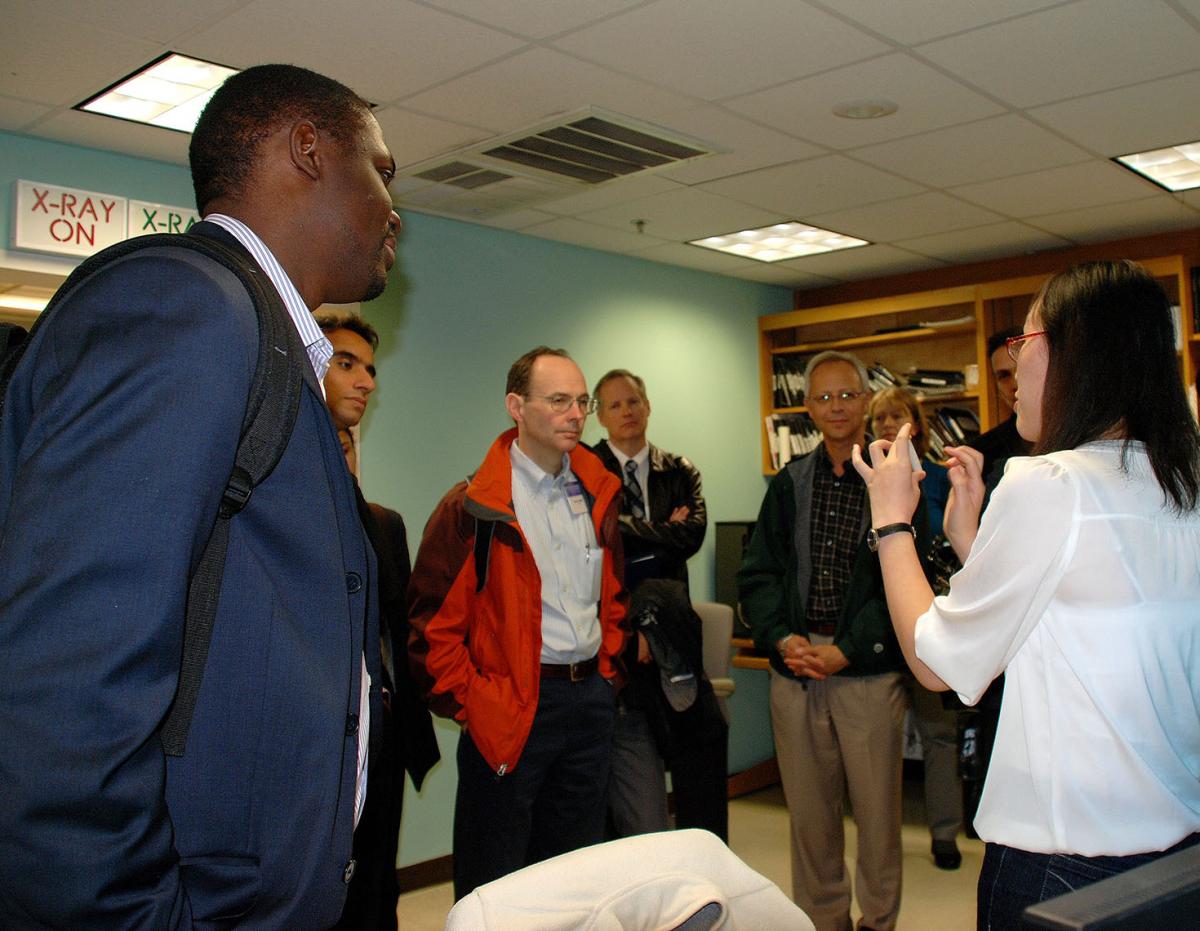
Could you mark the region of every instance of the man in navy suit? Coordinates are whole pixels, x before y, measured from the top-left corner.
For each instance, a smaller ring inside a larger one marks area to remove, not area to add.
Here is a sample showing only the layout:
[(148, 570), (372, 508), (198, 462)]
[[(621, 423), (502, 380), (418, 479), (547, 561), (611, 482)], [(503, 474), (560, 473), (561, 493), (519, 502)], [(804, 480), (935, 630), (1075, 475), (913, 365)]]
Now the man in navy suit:
[(193, 134), (190, 155), (202, 232), (247, 251), (279, 293), (307, 349), (298, 417), (282, 459), (231, 523), (225, 574), (210, 647), (183, 757), (165, 756), (158, 735), (179, 685), (186, 596), (234, 460), (258, 347), (257, 317), (246, 289), (228, 269), (191, 251), (147, 249), (96, 273), (66, 298), (33, 337), (10, 385), (0, 425), (0, 918), (0, 927), (326, 929), (337, 920), (354, 867), (351, 844), (369, 768), (368, 721), (380, 709), (378, 631), (373, 592), (375, 563), (357, 516), (354, 489), (319, 384), (331, 351), (309, 312), (324, 302), (350, 302), (378, 296), (386, 283), (400, 223), (387, 190), (395, 165), (367, 103), (339, 83), (293, 66), (261, 66), (232, 77), (213, 97)]

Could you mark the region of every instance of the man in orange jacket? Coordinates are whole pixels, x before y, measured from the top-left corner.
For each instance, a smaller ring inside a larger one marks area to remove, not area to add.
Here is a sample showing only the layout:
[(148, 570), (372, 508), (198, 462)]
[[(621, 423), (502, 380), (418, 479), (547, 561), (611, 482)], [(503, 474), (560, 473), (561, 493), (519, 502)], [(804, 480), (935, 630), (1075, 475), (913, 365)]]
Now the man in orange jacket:
[(412, 664), (435, 712), (463, 724), (457, 753), (458, 773), (453, 847), (455, 898), (528, 864), (602, 840), (616, 688), (621, 677), (618, 662), (626, 637), (626, 598), (620, 578), (619, 481), (579, 442), (587, 415), (595, 409), (582, 373), (565, 351), (539, 346), (519, 358), (508, 372), (505, 407), (517, 426), (494, 441), (476, 475), (452, 488), (438, 505), (425, 530), (409, 589)]

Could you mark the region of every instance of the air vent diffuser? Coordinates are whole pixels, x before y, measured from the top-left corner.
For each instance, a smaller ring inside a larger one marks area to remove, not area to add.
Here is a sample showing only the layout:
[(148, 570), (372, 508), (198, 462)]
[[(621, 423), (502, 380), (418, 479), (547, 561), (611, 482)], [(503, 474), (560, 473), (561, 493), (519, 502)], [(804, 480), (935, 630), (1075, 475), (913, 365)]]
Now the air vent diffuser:
[(410, 181), (398, 189), (401, 203), (409, 207), (477, 219), (539, 204), (577, 193), (583, 189), (710, 154), (714, 149), (682, 136), (671, 137), (666, 131), (617, 114), (589, 108), (410, 167), (401, 173)]

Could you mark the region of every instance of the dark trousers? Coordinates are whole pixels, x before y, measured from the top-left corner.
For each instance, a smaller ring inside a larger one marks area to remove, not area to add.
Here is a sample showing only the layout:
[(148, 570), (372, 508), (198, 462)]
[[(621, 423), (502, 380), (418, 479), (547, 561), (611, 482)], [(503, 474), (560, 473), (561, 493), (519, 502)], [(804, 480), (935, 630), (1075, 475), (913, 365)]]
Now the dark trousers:
[(343, 912), (334, 931), (396, 931), (399, 890), (396, 873), (396, 859), (404, 789), (404, 770), (396, 752), (395, 722), (390, 706), (385, 705), (380, 725), (383, 736), (369, 756), (367, 794), (362, 814), (353, 839), (353, 856), (357, 865), (349, 887)]
[(550, 678), (541, 680), (539, 702), (531, 732), (515, 768), (498, 777), (477, 750), (468, 730), (460, 736), (457, 753), (458, 775), (453, 844), (455, 899), (462, 898), (478, 886), (538, 861), (603, 841), (606, 787), (608, 781), (614, 713), (614, 688), (597, 673), (579, 682)]
[(719, 739), (681, 747), (668, 752), (666, 762), (671, 771), (675, 805), (675, 824), (678, 829), (699, 828), (712, 832), (724, 841), (728, 842), (728, 776), (727, 759), (728, 729), (721, 720)]
[(1068, 854), (1045, 854), (1033, 853), (988, 842), (978, 885), (977, 928), (981, 931), (1005, 931), (1022, 928), (1022, 913), (1026, 907), (1063, 895), (1199, 843), (1200, 834), (1194, 834), (1165, 851), (1121, 856), (1086, 857)]

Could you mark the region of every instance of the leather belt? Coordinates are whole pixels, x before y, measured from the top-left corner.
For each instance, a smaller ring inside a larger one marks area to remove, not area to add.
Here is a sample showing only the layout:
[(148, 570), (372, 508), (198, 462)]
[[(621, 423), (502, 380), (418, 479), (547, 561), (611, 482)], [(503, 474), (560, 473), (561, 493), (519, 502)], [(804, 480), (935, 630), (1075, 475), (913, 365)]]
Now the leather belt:
[(566, 678), (573, 682), (579, 682), (596, 672), (599, 666), (599, 660), (597, 656), (581, 662), (570, 664), (555, 664), (541, 663), (541, 678)]

